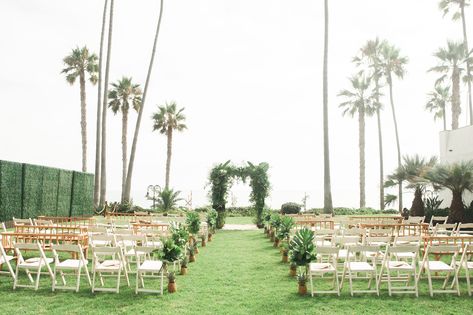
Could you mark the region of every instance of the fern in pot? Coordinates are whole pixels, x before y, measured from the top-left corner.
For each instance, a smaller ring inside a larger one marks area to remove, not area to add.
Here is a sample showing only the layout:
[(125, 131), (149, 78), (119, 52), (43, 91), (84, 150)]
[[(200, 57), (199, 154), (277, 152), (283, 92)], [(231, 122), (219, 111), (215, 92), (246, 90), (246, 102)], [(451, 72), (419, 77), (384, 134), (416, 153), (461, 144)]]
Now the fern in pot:
[(298, 266), (299, 270), (298, 276), (299, 290), (299, 294), (305, 294), (306, 290), (305, 286), (307, 278), (307, 268), (308, 264), (316, 258), (316, 253), (314, 243), (314, 232), (306, 228), (302, 228), (304, 229), (299, 230), (292, 239), (289, 244), (289, 255), (290, 261)]

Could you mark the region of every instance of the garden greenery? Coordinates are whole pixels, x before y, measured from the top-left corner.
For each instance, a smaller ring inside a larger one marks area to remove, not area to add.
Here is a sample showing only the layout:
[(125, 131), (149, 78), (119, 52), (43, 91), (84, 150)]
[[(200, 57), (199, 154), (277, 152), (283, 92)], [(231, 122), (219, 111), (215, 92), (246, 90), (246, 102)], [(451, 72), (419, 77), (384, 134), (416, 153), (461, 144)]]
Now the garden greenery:
[(209, 231), (213, 233), (214, 233), (217, 227), (217, 220), (218, 214), (216, 210), (212, 209), (209, 209), (207, 213), (206, 219)]
[(176, 222), (171, 222), (170, 227), (171, 237), (175, 244), (181, 248), (184, 248), (189, 238), (189, 233), (187, 229), (183, 224)]
[(209, 181), (211, 190), (210, 195), (213, 209), (217, 211), (218, 215), (217, 220), (217, 227), (222, 228), (225, 222), (226, 208), (226, 204), (228, 195), (228, 191), (231, 187), (234, 181), (239, 179), (245, 182), (249, 179), (249, 184), (252, 189), (250, 196), (250, 200), (254, 205), (256, 212), (256, 222), (259, 227), (262, 227), (262, 215), (265, 203), (265, 199), (269, 196), (270, 185), (268, 175), (269, 164), (265, 163), (261, 163), (257, 165), (247, 162), (247, 166), (235, 166), (228, 161), (214, 167), (210, 172)]
[(304, 229), (299, 230), (292, 239), (289, 244), (289, 253), (290, 261), (295, 263), (299, 266), (305, 266), (315, 259), (316, 255), (314, 243), (314, 232), (306, 228), (302, 228)]
[(200, 229), (200, 225), (201, 223), (199, 214), (196, 212), (188, 212), (186, 216), (186, 220), (187, 228), (190, 233), (194, 235), (197, 235)]

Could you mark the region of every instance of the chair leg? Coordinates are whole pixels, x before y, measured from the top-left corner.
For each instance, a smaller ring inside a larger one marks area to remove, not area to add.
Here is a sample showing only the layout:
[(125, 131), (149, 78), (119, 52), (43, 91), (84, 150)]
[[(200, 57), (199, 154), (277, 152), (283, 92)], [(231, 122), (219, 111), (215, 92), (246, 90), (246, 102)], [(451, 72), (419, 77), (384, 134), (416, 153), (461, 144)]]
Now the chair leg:
[(349, 281), (350, 293), (352, 297), (354, 295), (353, 290), (352, 275), (352, 273), (350, 269), (348, 269), (348, 275)]
[(471, 288), (469, 272), (468, 267), (466, 267), (465, 270), (466, 279), (467, 283), (467, 288), (469, 296), (473, 295), (472, 294), (472, 292)]
[(136, 279), (135, 283), (136, 281), (135, 290), (135, 294), (138, 294), (139, 282), (140, 271), (138, 269), (136, 272)]
[[(52, 281), (52, 292), (55, 292), (56, 286), (56, 281)], [(57, 274), (56, 266), (54, 266), (53, 270), (54, 278), (56, 278), (56, 272)]]
[(161, 295), (163, 295), (163, 291), (164, 275), (164, 271), (165, 270), (161, 269), (161, 283), (160, 285)]
[(92, 293), (94, 293), (95, 285), (96, 273), (95, 269), (92, 276)]
[(76, 292), (79, 292), (80, 286), (80, 280), (82, 268), (82, 266), (80, 266), (78, 271), (77, 272), (77, 277)]
[(312, 274), (313, 273), (309, 272), (309, 278), (311, 291), (311, 295), (313, 298), (314, 294), (313, 283)]
[(392, 292), (391, 279), (390, 270), (388, 267), (387, 271), (388, 285), (388, 290), (389, 296), (392, 296)]
[(90, 287), (91, 284), (91, 280), (89, 272), (87, 265), (84, 265), (85, 269), (85, 273)]
[(38, 290), (39, 286), (39, 282), (41, 274), (41, 267), (40, 265), (37, 271), (37, 273), (35, 285), (35, 291)]
[(338, 274), (336, 270), (336, 268), (334, 274), (335, 279), (335, 283), (337, 291), (337, 295), (340, 296), (340, 286), (338, 278)]
[(121, 267), (118, 272), (117, 284), (116, 291), (117, 295), (119, 292), (120, 281), (121, 275)]
[[(17, 264), (15, 272), (14, 282), (13, 286), (13, 290), (15, 290), (17, 285), (19, 272), (18, 263)], [(31, 274), (30, 277), (31, 279)]]
[(428, 279), (429, 288), (430, 296), (433, 297), (433, 291), (432, 282), (430, 270), (429, 268), (426, 268), (426, 271)]

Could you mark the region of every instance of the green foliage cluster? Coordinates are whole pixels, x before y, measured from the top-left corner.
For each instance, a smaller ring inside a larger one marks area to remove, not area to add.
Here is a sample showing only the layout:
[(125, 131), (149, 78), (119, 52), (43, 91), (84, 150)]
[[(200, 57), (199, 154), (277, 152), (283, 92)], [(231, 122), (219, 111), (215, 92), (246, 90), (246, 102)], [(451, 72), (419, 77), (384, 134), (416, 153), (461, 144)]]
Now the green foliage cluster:
[(212, 209), (211, 209), (207, 212), (206, 221), (210, 232), (214, 233), (217, 227), (217, 222), (218, 214), (216, 210)]
[(286, 214), (296, 214), (300, 213), (301, 209), (301, 206), (297, 203), (293, 202), (289, 202), (281, 205), (281, 213)]
[(287, 216), (283, 216), (281, 219), (279, 226), (276, 232), (277, 238), (280, 240), (289, 240), (291, 229), (295, 226), (295, 222), (293, 218)]
[(90, 174), (69, 171), (41, 166), (4, 161), (0, 161), (0, 221), (7, 221), (14, 217), (21, 217), (25, 218), (36, 217), (40, 215), (59, 216), (81, 216), (93, 214), (93, 198), (94, 176)]
[[(334, 215), (380, 215), (399, 214), (399, 211), (395, 210), (396, 209), (379, 210), (371, 208), (364, 208), (360, 209), (352, 208), (340, 207), (338, 207), (333, 209), (334, 211)], [(324, 209), (320, 208), (311, 208), (313, 209), (309, 209), (307, 213), (322, 214)]]
[(164, 262), (169, 263), (182, 259), (185, 254), (184, 250), (180, 245), (176, 244), (172, 237), (168, 237), (168, 238), (163, 239), (163, 246), (162, 248), (159, 252), (159, 258), (163, 260)]
[(220, 228), (224, 225), (226, 213), (226, 203), (229, 189), (235, 180), (239, 179), (245, 182), (249, 178), (249, 184), (252, 189), (250, 196), (250, 200), (254, 205), (256, 213), (256, 222), (258, 226), (262, 226), (262, 214), (265, 204), (265, 200), (269, 195), (270, 185), (267, 172), (269, 168), (268, 163), (261, 163), (257, 165), (247, 162), (247, 166), (237, 167), (228, 161), (214, 167), (210, 173), (209, 180), (211, 188), (210, 196), (212, 203), (212, 207), (218, 212), (217, 227)]
[(279, 227), (281, 223), (282, 219), (281, 215), (276, 213), (272, 213), (270, 217), (269, 223), (273, 229), (278, 230)]
[(169, 188), (164, 188), (161, 192), (160, 190), (157, 201), (157, 206), (158, 210), (164, 211), (166, 212), (174, 209), (177, 207), (177, 203), (183, 199), (179, 197), (179, 196), (181, 192), (179, 191), (174, 191), (173, 189)]
[(290, 261), (295, 263), (299, 266), (305, 266), (316, 258), (316, 253), (314, 243), (314, 232), (306, 228), (302, 228), (304, 229), (299, 230), (292, 239), (289, 244), (289, 253)]
[(171, 222), (170, 227), (171, 237), (175, 244), (180, 247), (184, 248), (188, 241), (189, 237), (189, 231), (188, 231), (186, 226), (181, 223), (177, 222)]
[(199, 213), (195, 212), (188, 212), (186, 216), (186, 220), (187, 228), (190, 233), (194, 235), (197, 235), (200, 229), (200, 225), (201, 223)]

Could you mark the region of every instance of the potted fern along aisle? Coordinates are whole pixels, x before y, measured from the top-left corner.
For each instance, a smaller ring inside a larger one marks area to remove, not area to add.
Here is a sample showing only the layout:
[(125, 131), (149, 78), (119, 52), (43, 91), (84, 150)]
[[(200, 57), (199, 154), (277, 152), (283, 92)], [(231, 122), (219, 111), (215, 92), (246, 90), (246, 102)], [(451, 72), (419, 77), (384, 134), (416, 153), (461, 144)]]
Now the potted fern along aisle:
[(303, 228), (296, 233), (289, 244), (289, 253), (290, 261), (298, 266), (299, 270), (297, 278), (298, 280), (298, 291), (300, 295), (305, 295), (307, 292), (306, 281), (307, 283), (307, 269), (308, 265), (311, 261), (315, 260), (316, 256), (315, 247), (313, 242), (314, 240), (314, 233), (310, 230), (306, 228)]

